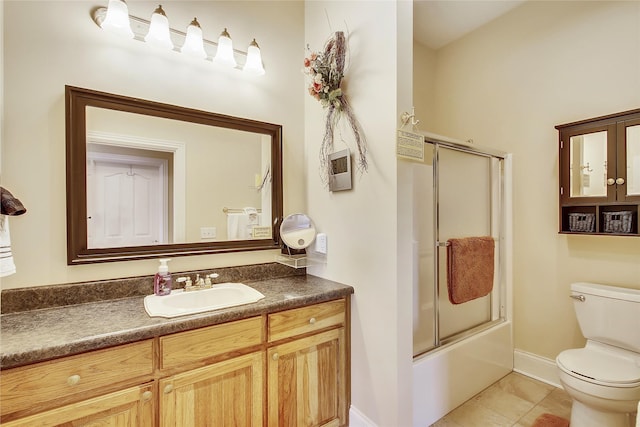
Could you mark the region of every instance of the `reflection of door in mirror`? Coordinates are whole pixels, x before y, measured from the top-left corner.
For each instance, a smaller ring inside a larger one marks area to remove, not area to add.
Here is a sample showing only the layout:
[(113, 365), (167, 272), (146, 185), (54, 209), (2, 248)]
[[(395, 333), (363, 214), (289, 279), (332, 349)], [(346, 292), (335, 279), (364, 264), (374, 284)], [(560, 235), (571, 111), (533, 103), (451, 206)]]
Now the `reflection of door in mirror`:
[(607, 131), (597, 132), (573, 136), (570, 139), (570, 197), (601, 197), (606, 196), (607, 192), (606, 184), (607, 164)]
[(627, 195), (640, 195), (640, 125), (626, 127), (626, 146), (627, 166), (626, 164), (627, 172), (626, 174), (627, 178)]
[[(144, 151), (138, 155), (127, 149), (96, 144), (88, 144), (87, 153), (87, 226), (88, 248), (95, 248), (150, 245), (170, 243), (168, 226), (169, 222), (168, 214), (169, 186), (168, 159), (150, 157), (146, 153), (155, 153), (150, 151)], [(131, 154), (115, 154), (129, 151)]]

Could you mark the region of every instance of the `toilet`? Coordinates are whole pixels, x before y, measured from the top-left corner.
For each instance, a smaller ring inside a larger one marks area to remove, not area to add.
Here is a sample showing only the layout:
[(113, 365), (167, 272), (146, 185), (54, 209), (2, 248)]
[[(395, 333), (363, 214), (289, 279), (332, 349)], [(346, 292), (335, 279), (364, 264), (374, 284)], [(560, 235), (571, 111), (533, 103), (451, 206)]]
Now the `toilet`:
[(570, 423), (571, 427), (635, 427), (640, 395), (640, 290), (623, 288), (591, 283), (572, 283), (570, 296), (573, 300), (575, 312), (583, 335), (587, 340), (586, 347), (562, 351), (556, 358), (559, 374), (560, 383), (573, 400)]

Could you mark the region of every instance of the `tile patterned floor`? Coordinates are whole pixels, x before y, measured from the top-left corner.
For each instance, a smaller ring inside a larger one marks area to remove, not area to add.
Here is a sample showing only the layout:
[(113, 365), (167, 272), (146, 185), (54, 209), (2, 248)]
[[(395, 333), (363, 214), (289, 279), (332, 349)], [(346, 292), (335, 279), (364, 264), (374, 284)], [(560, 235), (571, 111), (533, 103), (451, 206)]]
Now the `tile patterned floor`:
[(518, 373), (512, 372), (463, 404), (432, 425), (431, 427), (530, 427), (538, 416), (544, 413), (549, 413), (569, 419), (571, 410), (571, 399), (564, 390), (536, 380)]

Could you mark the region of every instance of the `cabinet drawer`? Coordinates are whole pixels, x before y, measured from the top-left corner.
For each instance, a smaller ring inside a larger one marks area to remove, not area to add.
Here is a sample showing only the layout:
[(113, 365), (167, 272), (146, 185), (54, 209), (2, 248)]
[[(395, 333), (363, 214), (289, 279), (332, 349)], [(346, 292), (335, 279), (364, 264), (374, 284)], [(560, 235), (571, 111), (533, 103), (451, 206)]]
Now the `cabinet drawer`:
[(344, 324), (345, 318), (345, 299), (337, 300), (271, 314), (268, 317), (268, 338), (270, 342), (323, 329), (328, 327), (340, 325)]
[(27, 409), (33, 409), (44, 403), (54, 400), (58, 402), (74, 400), (67, 397), (80, 393), (82, 398), (96, 394), (102, 388), (129, 381), (133, 379), (151, 375), (153, 371), (153, 344), (152, 339), (140, 342), (111, 348), (7, 370), (1, 372), (0, 387), (0, 407), (3, 415)]
[(184, 366), (189, 363), (199, 362), (216, 356), (254, 346), (262, 344), (262, 317), (256, 317), (242, 320), (166, 336), (160, 337), (161, 369), (169, 369)]

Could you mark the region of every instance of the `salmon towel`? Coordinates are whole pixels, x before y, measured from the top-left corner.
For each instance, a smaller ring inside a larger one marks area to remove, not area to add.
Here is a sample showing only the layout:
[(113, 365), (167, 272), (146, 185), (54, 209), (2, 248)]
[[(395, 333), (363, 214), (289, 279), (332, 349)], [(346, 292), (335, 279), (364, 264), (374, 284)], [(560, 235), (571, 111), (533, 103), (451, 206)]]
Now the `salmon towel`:
[(447, 281), (449, 299), (452, 304), (460, 304), (477, 298), (484, 297), (492, 291), (494, 274), (494, 251), (495, 243), (493, 237), (486, 236), (482, 237), (472, 237), (448, 240), (447, 263), (448, 270)]

